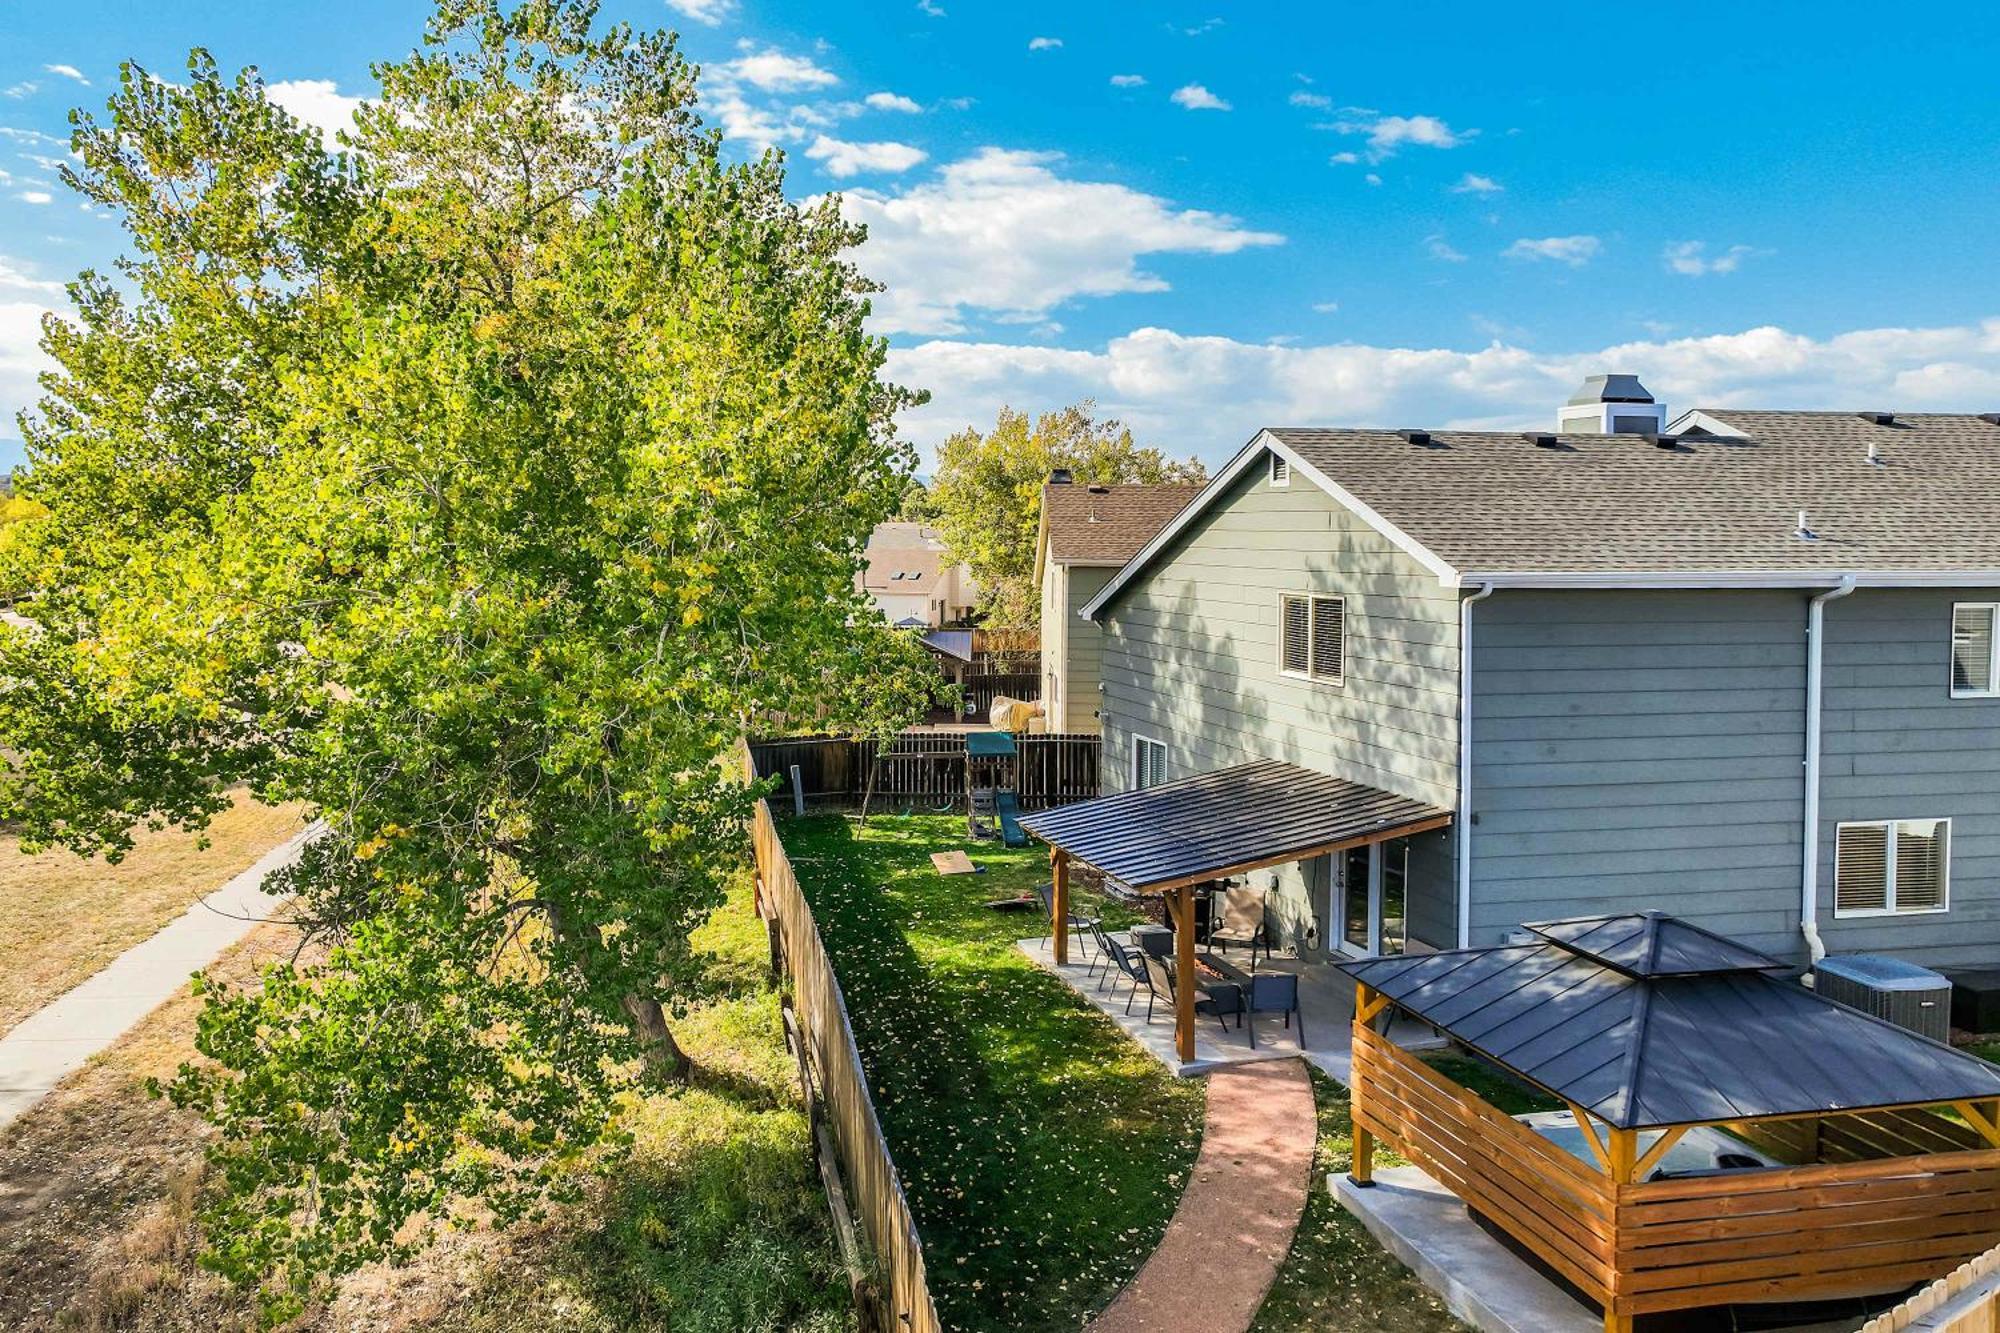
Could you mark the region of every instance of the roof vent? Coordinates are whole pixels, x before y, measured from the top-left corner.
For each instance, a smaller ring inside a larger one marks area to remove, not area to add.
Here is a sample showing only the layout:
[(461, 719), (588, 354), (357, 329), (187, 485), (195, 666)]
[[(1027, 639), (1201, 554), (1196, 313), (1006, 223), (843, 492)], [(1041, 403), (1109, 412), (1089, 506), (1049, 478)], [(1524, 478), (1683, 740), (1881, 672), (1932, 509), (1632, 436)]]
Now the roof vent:
[(1427, 446), (1432, 443), (1432, 434), (1426, 430), (1411, 428), (1403, 428), (1395, 431), (1397, 435), (1412, 445)]
[(1808, 541), (1817, 541), (1820, 537), (1809, 525), (1807, 512), (1803, 510), (1798, 511), (1795, 535), (1800, 539)]
[(1872, 411), (1863, 411), (1855, 414), (1861, 419), (1877, 426), (1892, 426), (1896, 424), (1896, 419), (1894, 414), (1890, 412)]
[(1093, 495), (1108, 495), (1110, 490), (1109, 486), (1102, 484), (1090, 484), (1087, 488), (1088, 492)]
[(1588, 377), (1558, 413), (1557, 430), (1562, 433), (1595, 434), (1650, 434), (1662, 431), (1666, 423), (1666, 410), (1633, 374), (1599, 374)]
[(1673, 449), (1677, 447), (1680, 441), (1678, 436), (1670, 434), (1655, 432), (1647, 432), (1641, 437), (1656, 447), (1663, 449)]
[(1867, 443), (1866, 450), (1866, 460), (1870, 465), (1882, 466), (1886, 465), (1886, 460), (1880, 455), (1878, 444), (1872, 440)]
[(1523, 432), (1522, 438), (1537, 448), (1553, 449), (1561, 448), (1560, 437), (1552, 432)]
[(2000, 412), (1979, 414), (1979, 419), (1991, 425), (2000, 426)]
[(1047, 481), (1049, 485), (1068, 485), (1073, 483), (1073, 474), (1071, 470), (1066, 468), (1056, 468), (1049, 472)]

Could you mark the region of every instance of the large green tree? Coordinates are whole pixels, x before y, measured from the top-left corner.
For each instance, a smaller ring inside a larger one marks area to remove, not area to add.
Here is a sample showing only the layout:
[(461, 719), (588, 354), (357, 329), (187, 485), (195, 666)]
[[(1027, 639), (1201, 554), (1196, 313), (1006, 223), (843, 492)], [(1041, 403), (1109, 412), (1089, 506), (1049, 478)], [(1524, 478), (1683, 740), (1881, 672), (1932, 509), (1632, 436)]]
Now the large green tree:
[(1054, 469), (1069, 469), (1077, 485), (1204, 481), (1206, 472), (1199, 460), (1176, 461), (1154, 448), (1137, 444), (1130, 430), (1117, 421), (1098, 417), (1089, 401), (1031, 418), (1025, 412), (1003, 407), (991, 431), (968, 428), (951, 435), (939, 446), (937, 471), (929, 492), (932, 518), (956, 557), (968, 564), (981, 588), (982, 607), (991, 625), (1026, 628), (1038, 622), (1034, 561), (1042, 488)]
[(250, 990), (210, 989), (192, 1066), (168, 1090), (219, 1125), (211, 1262), (235, 1278), (266, 1280), (281, 1309), (318, 1276), (402, 1250), (414, 1219), (443, 1217), (470, 1198), (506, 1219), (537, 1208), (570, 1163), (617, 1142), (619, 1095), (640, 1080), (685, 1074), (670, 1019), (694, 979), (686, 942), (741, 850), (746, 791), (715, 762), (752, 718), (779, 715), (875, 730), (883, 698), (921, 699), (921, 652), (868, 613), (852, 586), (865, 537), (901, 501), (913, 462), (891, 419), (913, 396), (879, 378), (886, 348), (863, 331), (868, 285), (841, 256), (859, 237), (830, 203), (789, 203), (777, 158), (731, 166), (694, 116), (695, 74), (666, 35), (598, 25), (588, 0), (442, 0), (417, 52), (374, 69), (381, 88), (337, 153), (270, 101), (254, 69), (228, 79), (201, 51), (172, 83), (129, 66), (103, 117), (76, 117), (70, 185), (124, 221), (130, 248), (115, 277), (86, 273), (71, 287), (76, 318), (47, 322), (45, 399), (22, 423), (32, 461), (20, 488), (48, 512), (13, 526), (0, 573), (39, 632), (0, 631), (0, 819), (18, 824), (24, 845), (118, 856), (139, 824), (201, 826), (241, 783), (262, 800), (308, 802), (327, 829), (283, 880), (320, 947)]

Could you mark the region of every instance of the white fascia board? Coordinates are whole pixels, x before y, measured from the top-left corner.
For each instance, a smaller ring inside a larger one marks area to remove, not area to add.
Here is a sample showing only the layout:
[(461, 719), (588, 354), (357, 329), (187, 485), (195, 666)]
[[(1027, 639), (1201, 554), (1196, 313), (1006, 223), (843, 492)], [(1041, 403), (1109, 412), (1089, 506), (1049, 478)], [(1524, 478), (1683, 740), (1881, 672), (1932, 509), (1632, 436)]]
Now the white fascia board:
[(1205, 512), (1254, 463), (1268, 451), (1286, 459), (1296, 477), (1302, 475), (1439, 578), (1446, 586), (1458, 586), (1462, 581), (1455, 569), (1334, 481), (1266, 429), (1251, 440), (1166, 527), (1161, 530), (1079, 613), (1085, 619), (1096, 619), (1101, 611), (1201, 514)]
[(2000, 570), (1932, 571), (1701, 571), (1523, 572), (1501, 571), (1464, 573), (1460, 586), (1477, 586), (1489, 583), (1498, 588), (1555, 589), (1821, 589), (1836, 587), (1851, 577), (1857, 587), (1904, 588), (2000, 587)]

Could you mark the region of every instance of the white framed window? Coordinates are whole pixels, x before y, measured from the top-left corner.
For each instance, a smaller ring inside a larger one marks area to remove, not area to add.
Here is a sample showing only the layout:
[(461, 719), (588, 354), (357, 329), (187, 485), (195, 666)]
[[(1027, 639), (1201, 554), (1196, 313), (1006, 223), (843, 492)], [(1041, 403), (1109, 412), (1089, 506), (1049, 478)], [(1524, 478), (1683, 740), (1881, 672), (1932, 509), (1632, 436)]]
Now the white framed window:
[(1336, 685), (1344, 683), (1345, 649), (1345, 597), (1306, 593), (1282, 593), (1279, 598), (1278, 666), (1281, 674)]
[(1289, 461), (1274, 451), (1267, 457), (1269, 484), (1274, 487), (1289, 487), (1291, 472)]
[(2000, 620), (2000, 603), (1958, 603), (1953, 606), (1950, 675), (1950, 693), (1953, 698), (1983, 698), (2000, 697), (2000, 657), (1995, 656), (2000, 647), (2000, 634), (1996, 634), (1996, 620)]
[(1136, 735), (1133, 739), (1132, 766), (1132, 789), (1141, 790), (1160, 785), (1166, 781), (1167, 747), (1164, 741)]
[(1847, 822), (1837, 826), (1835, 869), (1835, 917), (1858, 917), (1945, 912), (1949, 906), (1950, 819), (1917, 819), (1913, 820)]

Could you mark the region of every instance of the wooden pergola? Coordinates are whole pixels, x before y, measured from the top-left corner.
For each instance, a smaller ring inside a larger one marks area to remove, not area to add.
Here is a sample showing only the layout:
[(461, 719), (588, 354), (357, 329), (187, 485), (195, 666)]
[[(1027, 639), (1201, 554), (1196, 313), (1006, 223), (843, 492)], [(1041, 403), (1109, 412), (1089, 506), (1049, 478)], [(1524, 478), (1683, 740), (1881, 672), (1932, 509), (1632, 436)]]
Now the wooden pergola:
[[(1358, 981), (1352, 1043), (1353, 1182), (1371, 1184), (1378, 1142), (1415, 1163), (1602, 1309), (1606, 1333), (1629, 1333), (1637, 1315), (1726, 1304), (1886, 1293), (1940, 1276), (2000, 1241), (2000, 1067), (1820, 997), (1783, 975), (1784, 964), (1665, 916), (1646, 914), (1541, 925), (1542, 943), (1341, 964)], [(1569, 1106), (1586, 1149), (1581, 1157), (1500, 1111), (1388, 1040), (1377, 1027), (1394, 1008), (1428, 1023)], [(1662, 1172), (1675, 1147), (1697, 1128), (1717, 1129), (1790, 1166)]]
[[(1051, 847), (1055, 963), (1068, 962), (1069, 877), (1072, 863), (1087, 864), (1139, 894), (1161, 896), (1174, 928), (1177, 978), (1195, 977), (1195, 887), (1210, 881), (1436, 829), (1451, 823), (1451, 811), (1279, 761), (1263, 761), (1036, 813), (1021, 821), (1025, 830)], [(1183, 1063), (1195, 1060), (1195, 985), (1175, 985), (1176, 1050)]]

